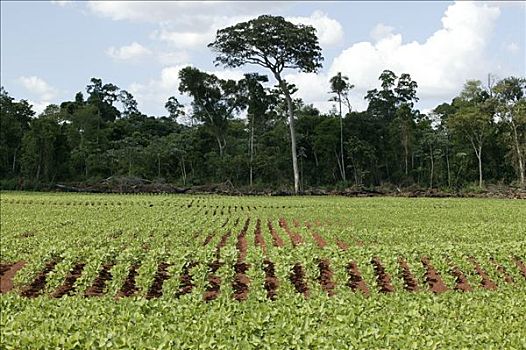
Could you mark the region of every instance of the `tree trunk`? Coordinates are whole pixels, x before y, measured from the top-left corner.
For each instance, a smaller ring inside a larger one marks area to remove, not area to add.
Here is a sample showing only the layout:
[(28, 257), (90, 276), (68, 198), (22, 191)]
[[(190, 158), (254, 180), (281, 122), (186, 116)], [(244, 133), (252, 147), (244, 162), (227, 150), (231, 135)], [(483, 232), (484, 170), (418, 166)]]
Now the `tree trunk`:
[(449, 153), (449, 148), (446, 148), (446, 157), (447, 171), (448, 187), (451, 188), (451, 174), (450, 170)]
[(433, 181), (434, 169), (434, 165), (433, 148), (431, 144), (430, 147), (430, 151), (431, 155), (430, 158), (431, 162), (430, 177), (430, 188), (433, 188)]
[(525, 187), (525, 175), (524, 162), (522, 157), (522, 153), (520, 148), (520, 144), (518, 138), (517, 129), (515, 124), (513, 120), (512, 119), (511, 123), (513, 131), (515, 147), (517, 154), (518, 163), (519, 167), (519, 176), (521, 189)]
[(339, 108), (340, 122), (340, 145), (341, 165), (341, 172), (342, 178), (345, 183), (346, 180), (346, 175), (344, 159), (344, 150), (343, 131), (343, 127), (342, 106), (341, 95), (342, 94), (338, 93)]
[(181, 168), (182, 172), (183, 186), (186, 186), (186, 177), (187, 179), (185, 164), (184, 158), (181, 158)]
[(251, 129), (250, 148), (250, 161), (249, 178), (249, 182), (251, 188), (253, 185), (253, 158), (254, 138), (254, 116), (253, 116), (251, 125)]
[(18, 148), (19, 147), (15, 148), (13, 158), (12, 169), (13, 175), (15, 172), (16, 166), (17, 152)]
[(287, 104), (289, 123), (291, 142), (291, 148), (293, 168), (294, 182), (294, 188), (295, 194), (299, 194), (300, 178), (297, 156), (296, 139), (294, 124), (293, 109), (293, 105), (291, 96), (287, 86), (285, 82), (280, 77), (279, 73), (274, 72), (275, 77), (277, 80), (285, 96)]
[(158, 173), (158, 178), (162, 177), (161, 176), (161, 170), (160, 159), (160, 155), (161, 154), (157, 153)]

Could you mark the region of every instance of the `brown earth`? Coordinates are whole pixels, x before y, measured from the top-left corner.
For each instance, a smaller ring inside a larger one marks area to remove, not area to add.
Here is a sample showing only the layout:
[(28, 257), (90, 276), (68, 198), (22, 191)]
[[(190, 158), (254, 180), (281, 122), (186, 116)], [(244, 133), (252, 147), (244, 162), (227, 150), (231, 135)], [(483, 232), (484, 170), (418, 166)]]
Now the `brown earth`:
[(508, 273), (505, 268), (505, 267), (498, 263), (494, 258), (490, 258), (490, 261), (495, 267), (499, 273), (504, 279), (505, 282), (509, 284), (513, 283), (514, 281), (512, 276), (508, 274)]
[(273, 226), (271, 220), (269, 219), (267, 223), (268, 225), (269, 231), (272, 237), (274, 247), (283, 247), (284, 245), (284, 243), (282, 239), (277, 232)]
[(267, 259), (265, 259), (263, 265), (264, 263), (263, 269), (265, 273), (265, 278), (264, 287), (267, 292), (267, 298), (274, 301), (277, 296), (277, 290), (279, 286), (278, 280), (275, 274), (275, 270), (274, 263)]
[(35, 278), (32, 283), (21, 292), (21, 295), (25, 297), (36, 297), (41, 294), (45, 287), (47, 274), (53, 270), (58, 262), (57, 260), (53, 260), (45, 264), (44, 268)]
[(95, 279), (91, 287), (86, 290), (85, 295), (86, 297), (101, 296), (103, 295), (106, 285), (106, 281), (112, 280), (111, 270), (115, 263), (105, 263), (102, 267), (98, 275)]
[(138, 290), (135, 279), (138, 273), (137, 271), (140, 266), (139, 264), (133, 264), (130, 268), (127, 276), (125, 281), (123, 285), (119, 291), (116, 296), (116, 298), (126, 297), (130, 297), (134, 295)]
[(305, 298), (307, 298), (309, 294), (309, 290), (307, 285), (304, 279), (305, 279), (305, 275), (304, 270), (301, 264), (297, 263), (293, 266), (293, 268), (290, 275), (290, 279), (295, 288), (297, 292), (303, 294)]
[(255, 233), (255, 239), (254, 243), (257, 248), (258, 245), (261, 249), (264, 255), (266, 255), (266, 246), (261, 229), (261, 220), (258, 218), (256, 222)]
[(369, 295), (369, 290), (367, 286), (367, 285), (363, 279), (356, 263), (356, 262), (352, 261), (347, 267), (347, 269), (349, 276), (349, 280), (348, 285), (353, 291), (357, 291), (358, 290), (365, 294), (365, 295)]
[(146, 295), (146, 299), (149, 299), (161, 297), (163, 295), (162, 288), (165, 280), (169, 279), (170, 277), (167, 270), (170, 265), (162, 261), (158, 266), (158, 268), (152, 284), (149, 289)]
[(456, 284), (453, 290), (465, 292), (472, 291), (472, 288), (464, 274), (457, 266), (453, 266), (451, 269), (451, 273), (455, 276), (455, 281)]
[(496, 283), (492, 281), (487, 273), (480, 265), (474, 257), (469, 258), (470, 262), (474, 265), (476, 273), (481, 277), (481, 284), (482, 288), (489, 290), (493, 290), (497, 289), (497, 287)]
[(419, 289), (418, 282), (417, 280), (412, 273), (411, 274), (410, 268), (407, 262), (404, 258), (400, 257), (398, 261), (400, 268), (400, 272), (401, 276), (404, 281), (404, 287), (407, 291), (412, 292), (418, 291)]
[(191, 292), (194, 287), (193, 278), (191, 274), (190, 275), (190, 270), (195, 266), (198, 264), (195, 262), (189, 262), (184, 264), (180, 277), (180, 282), (179, 289), (176, 293), (176, 297), (178, 298), (184, 295), (191, 293)]
[(8, 292), (13, 289), (13, 279), (17, 272), (24, 267), (27, 263), (20, 261), (12, 264), (0, 264), (0, 294)]
[(380, 293), (389, 293), (394, 292), (394, 288), (391, 282), (391, 277), (386, 271), (379, 258), (378, 257), (374, 257), (371, 262), (374, 268), (375, 272), (377, 276), (377, 282)]
[(333, 296), (335, 294), (334, 290), (335, 288), (335, 284), (333, 280), (333, 272), (330, 266), (330, 262), (326, 259), (324, 259), (319, 261), (318, 266), (320, 274), (318, 279), (322, 288), (329, 296)]
[(62, 285), (57, 288), (51, 295), (54, 298), (60, 298), (65, 295), (72, 295), (74, 292), (74, 285), (77, 280), (81, 275), (85, 265), (84, 263), (77, 263), (69, 273), (66, 277)]
[(442, 293), (447, 291), (448, 287), (444, 283), (439, 273), (435, 269), (432, 265), (428, 257), (422, 257), (421, 261), (424, 266), (426, 270), (425, 276), (424, 276), (426, 283), (428, 283), (430, 290), (434, 293)]

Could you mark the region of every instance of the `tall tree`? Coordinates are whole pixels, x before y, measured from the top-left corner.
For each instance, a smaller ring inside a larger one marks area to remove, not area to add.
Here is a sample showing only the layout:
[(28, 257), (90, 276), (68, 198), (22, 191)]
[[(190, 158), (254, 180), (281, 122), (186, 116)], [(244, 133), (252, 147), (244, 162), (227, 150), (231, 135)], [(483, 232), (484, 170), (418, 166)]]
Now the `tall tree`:
[(355, 86), (348, 83), (348, 76), (342, 76), (341, 72), (339, 72), (330, 79), (331, 92), (337, 95), (330, 100), (338, 102), (339, 106), (340, 128), (340, 159), (341, 157), (340, 165), (341, 163), (340, 170), (343, 181), (346, 181), (346, 169), (344, 157), (344, 146), (343, 127), (342, 104), (342, 99), (345, 99), (347, 105), (350, 113), (351, 110), (348, 95), (349, 91)]
[(488, 92), (483, 89), (480, 81), (476, 80), (471, 80), (466, 83), (459, 97), (454, 100), (453, 104), (458, 107), (457, 112), (448, 118), (448, 127), (455, 133), (463, 136), (469, 143), (473, 149), (478, 161), (479, 179), (479, 187), (483, 188), (483, 176), (482, 161), (483, 147), (493, 127), (493, 114)]
[(264, 122), (265, 117), (273, 107), (275, 103), (275, 96), (268, 94), (262, 83), (268, 82), (268, 78), (266, 75), (262, 75), (255, 73), (249, 73), (244, 75), (244, 79), (239, 82), (243, 103), (247, 105), (247, 117), (249, 132), (249, 185), (253, 186), (253, 169), (255, 146), (255, 139), (256, 125), (262, 126), (262, 122)]
[(182, 69), (179, 73), (180, 82), (179, 89), (180, 93), (186, 93), (193, 98), (193, 117), (204, 124), (217, 141), (220, 157), (224, 157), (223, 156), (226, 145), (226, 134), (228, 126), (228, 120), (234, 116), (234, 112), (242, 108), (241, 101), (239, 97), (239, 88), (237, 83), (232, 80), (223, 80), (214, 75), (203, 72), (198, 69), (189, 66)]
[(255, 19), (222, 29), (218, 31), (214, 42), (207, 45), (217, 53), (216, 64), (221, 64), (228, 67), (237, 67), (247, 64), (256, 64), (268, 69), (272, 72), (286, 98), (288, 110), (294, 180), (295, 193), (299, 192), (300, 179), (297, 156), (293, 106), (291, 95), (286, 82), (281, 75), (285, 68), (297, 69), (303, 72), (316, 72), (322, 65), (321, 63), (323, 59), (315, 30), (312, 26), (291, 23), (279, 16), (262, 15)]
[(25, 100), (21, 100), (17, 102), (7, 93), (3, 87), (0, 87), (0, 155), (1, 159), (0, 170), (0, 176), (5, 176), (9, 173), (14, 175), (18, 169), (18, 157), (22, 144), (23, 137), (29, 128), (30, 122), (35, 113), (32, 109), (32, 106)]
[(493, 88), (494, 96), (497, 102), (497, 114), (500, 118), (509, 128), (511, 136), (511, 147), (514, 151), (518, 167), (519, 179), (521, 187), (525, 188), (525, 167), (524, 162), (526, 151), (526, 78), (509, 77), (498, 82)]

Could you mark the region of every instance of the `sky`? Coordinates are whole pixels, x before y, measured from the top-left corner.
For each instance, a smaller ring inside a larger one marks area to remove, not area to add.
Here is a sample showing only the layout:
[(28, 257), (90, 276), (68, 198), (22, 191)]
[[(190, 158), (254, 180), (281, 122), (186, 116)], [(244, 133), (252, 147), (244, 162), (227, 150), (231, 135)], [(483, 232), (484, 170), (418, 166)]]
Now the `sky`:
[(182, 2), (98, 1), (1, 1), (1, 85), (16, 99), (27, 99), (39, 113), (49, 104), (73, 99), (78, 90), (84, 92), (92, 77), (101, 78), (104, 83), (112, 83), (134, 95), (142, 112), (148, 115), (167, 115), (164, 104), (171, 95), (188, 105), (191, 99), (180, 95), (178, 73), (181, 68), (190, 65), (225, 79), (238, 79), (248, 72), (269, 73), (254, 66), (229, 69), (213, 66), (214, 54), (207, 46), (214, 38), (217, 30), (264, 14), (279, 15), (294, 23), (315, 26), (324, 57), (323, 68), (316, 74), (307, 74), (288, 69), (283, 75), (300, 89), (295, 95), (325, 112), (331, 109), (329, 82), (330, 77), (341, 71), (355, 87), (349, 96), (353, 110), (363, 110), (368, 106), (364, 98), (367, 90), (379, 87), (378, 77), (384, 69), (390, 69), (396, 74), (409, 73), (418, 84), (418, 107), (424, 114), (443, 102), (448, 102), (460, 92), (466, 80), (475, 79), (487, 82), (489, 72), (498, 80), (509, 76), (526, 76), (526, 1), (457, 2), (439, 1), (386, 1), (322, 1), (289, 2), (251, 1)]

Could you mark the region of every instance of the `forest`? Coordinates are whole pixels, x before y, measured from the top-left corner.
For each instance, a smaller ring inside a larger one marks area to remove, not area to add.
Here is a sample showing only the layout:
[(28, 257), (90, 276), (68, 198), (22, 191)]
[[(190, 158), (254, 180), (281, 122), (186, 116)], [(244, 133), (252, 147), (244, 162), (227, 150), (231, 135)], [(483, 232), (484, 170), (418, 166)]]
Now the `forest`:
[[(191, 66), (181, 69), (179, 90), (165, 104), (166, 114), (161, 116), (143, 115), (131, 93), (99, 78), (92, 78), (83, 91), (77, 93), (72, 100), (50, 105), (38, 116), (26, 99), (16, 100), (2, 87), (1, 91), (0, 176), (2, 189), (30, 189), (57, 183), (90, 183), (117, 176), (143, 179), (185, 187), (228, 182), (237, 188), (286, 188), (300, 192), (310, 188), (333, 188), (389, 186), (457, 190), (465, 188), (477, 189), (492, 184), (525, 187), (526, 127), (526, 78), (510, 76), (499, 80), (489, 77), (487, 84), (477, 80), (466, 81), (458, 96), (438, 105), (428, 114), (421, 113), (415, 106), (418, 101), (418, 84), (407, 72), (379, 71), (378, 85), (363, 97), (369, 103), (365, 111), (355, 111), (348, 101), (353, 92), (352, 78), (339, 73), (331, 78), (327, 99), (334, 102), (332, 110), (325, 114), (294, 96), (298, 88), (282, 79), (283, 69), (294, 69), (305, 72), (318, 72), (323, 61), (314, 28), (304, 25), (293, 25), (280, 17), (262, 16), (256, 19), (217, 31), (217, 40), (208, 46), (217, 53), (216, 64), (228, 67), (256, 64), (270, 70), (271, 76), (248, 72), (240, 81), (226, 80)], [(188, 96), (192, 105), (185, 106), (179, 102), (178, 95)], [(270, 28), (280, 35), (264, 35), (261, 28)]]

